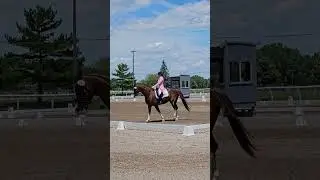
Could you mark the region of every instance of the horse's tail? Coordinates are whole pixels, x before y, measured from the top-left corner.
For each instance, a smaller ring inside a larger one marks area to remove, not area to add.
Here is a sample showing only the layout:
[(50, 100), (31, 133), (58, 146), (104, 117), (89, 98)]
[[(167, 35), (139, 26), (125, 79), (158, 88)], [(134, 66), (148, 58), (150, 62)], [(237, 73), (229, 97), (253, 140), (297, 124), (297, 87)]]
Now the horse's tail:
[(178, 93), (179, 93), (179, 97), (180, 97), (185, 108), (190, 112), (190, 108), (189, 108), (188, 104), (185, 99), (182, 92), (179, 90)]
[(251, 143), (250, 136), (248, 132), (240, 120), (237, 116), (236, 110), (234, 108), (230, 99), (224, 94), (218, 92), (214, 90), (214, 95), (220, 103), (227, 111), (227, 116), (231, 127), (240, 145), (245, 151), (248, 154), (252, 157), (255, 157), (255, 155), (254, 151), (256, 150), (255, 146)]

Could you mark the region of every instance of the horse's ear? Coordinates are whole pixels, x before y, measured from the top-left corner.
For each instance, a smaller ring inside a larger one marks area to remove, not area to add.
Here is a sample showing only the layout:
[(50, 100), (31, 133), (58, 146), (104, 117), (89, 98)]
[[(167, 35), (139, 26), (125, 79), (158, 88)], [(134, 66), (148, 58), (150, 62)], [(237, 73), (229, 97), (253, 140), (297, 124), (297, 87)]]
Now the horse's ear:
[(77, 83), (79, 86), (85, 86), (86, 84), (84, 80), (78, 80)]

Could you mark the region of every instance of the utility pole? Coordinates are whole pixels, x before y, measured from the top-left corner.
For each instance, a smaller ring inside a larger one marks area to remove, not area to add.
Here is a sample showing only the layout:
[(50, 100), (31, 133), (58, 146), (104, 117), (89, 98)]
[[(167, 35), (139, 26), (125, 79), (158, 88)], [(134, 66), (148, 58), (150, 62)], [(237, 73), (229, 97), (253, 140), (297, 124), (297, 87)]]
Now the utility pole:
[(77, 78), (78, 74), (77, 71), (78, 67), (77, 58), (77, 37), (76, 20), (77, 20), (76, 17), (77, 13), (76, 15), (76, 0), (73, 0), (73, 32), (72, 36), (73, 34), (72, 40), (73, 38), (73, 72), (74, 76), (73, 81), (73, 87), (75, 92), (75, 85)]
[[(135, 86), (135, 78), (134, 67), (135, 53), (137, 51), (133, 50), (131, 51), (132, 55), (133, 69), (133, 73), (132, 71), (133, 75), (133, 76), (132, 79), (133, 77), (132, 81), (133, 89)], [(132, 95), (135, 97), (135, 94)]]

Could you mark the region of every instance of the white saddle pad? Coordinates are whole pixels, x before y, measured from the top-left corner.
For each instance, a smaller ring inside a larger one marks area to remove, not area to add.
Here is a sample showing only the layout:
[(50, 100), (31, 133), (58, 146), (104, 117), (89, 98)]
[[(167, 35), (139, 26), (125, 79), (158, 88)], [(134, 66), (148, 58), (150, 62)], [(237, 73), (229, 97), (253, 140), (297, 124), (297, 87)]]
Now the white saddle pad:
[[(168, 97), (169, 95), (168, 90), (165, 88), (163, 92), (163, 94), (162, 98)], [(159, 98), (157, 94), (156, 89), (155, 90), (155, 94), (156, 98)], [(161, 94), (161, 90), (159, 88), (158, 90), (158, 94), (160, 95)]]

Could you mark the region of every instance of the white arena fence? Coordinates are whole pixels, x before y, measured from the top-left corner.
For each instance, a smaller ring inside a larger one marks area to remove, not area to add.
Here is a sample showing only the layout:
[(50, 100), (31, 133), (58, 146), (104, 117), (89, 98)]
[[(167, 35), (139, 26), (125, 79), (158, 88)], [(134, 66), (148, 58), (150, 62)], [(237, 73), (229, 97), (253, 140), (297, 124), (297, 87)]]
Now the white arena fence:
[[(260, 87), (256, 89), (258, 90), (257, 97), (257, 104), (282, 104), (287, 106), (294, 104), (301, 104), (320, 105), (320, 85), (315, 85), (311, 86), (293, 86), (271, 87)], [(22, 102), (31, 101), (35, 102), (38, 97), (42, 97), (43, 101), (50, 101), (53, 109), (56, 101), (71, 101), (75, 95), (72, 93), (58, 93), (56, 94), (41, 94), (43, 95), (35, 94), (0, 94), (0, 104), (6, 102), (16, 103), (17, 110), (19, 107), (19, 103)], [(110, 99), (111, 101), (132, 100), (133, 98), (133, 91), (111, 91), (110, 94), (111, 95)], [(208, 101), (210, 97), (210, 88), (204, 89), (191, 89), (190, 100), (194, 99), (203, 100), (204, 97)], [(144, 98), (141, 96), (136, 97), (137, 100)]]

